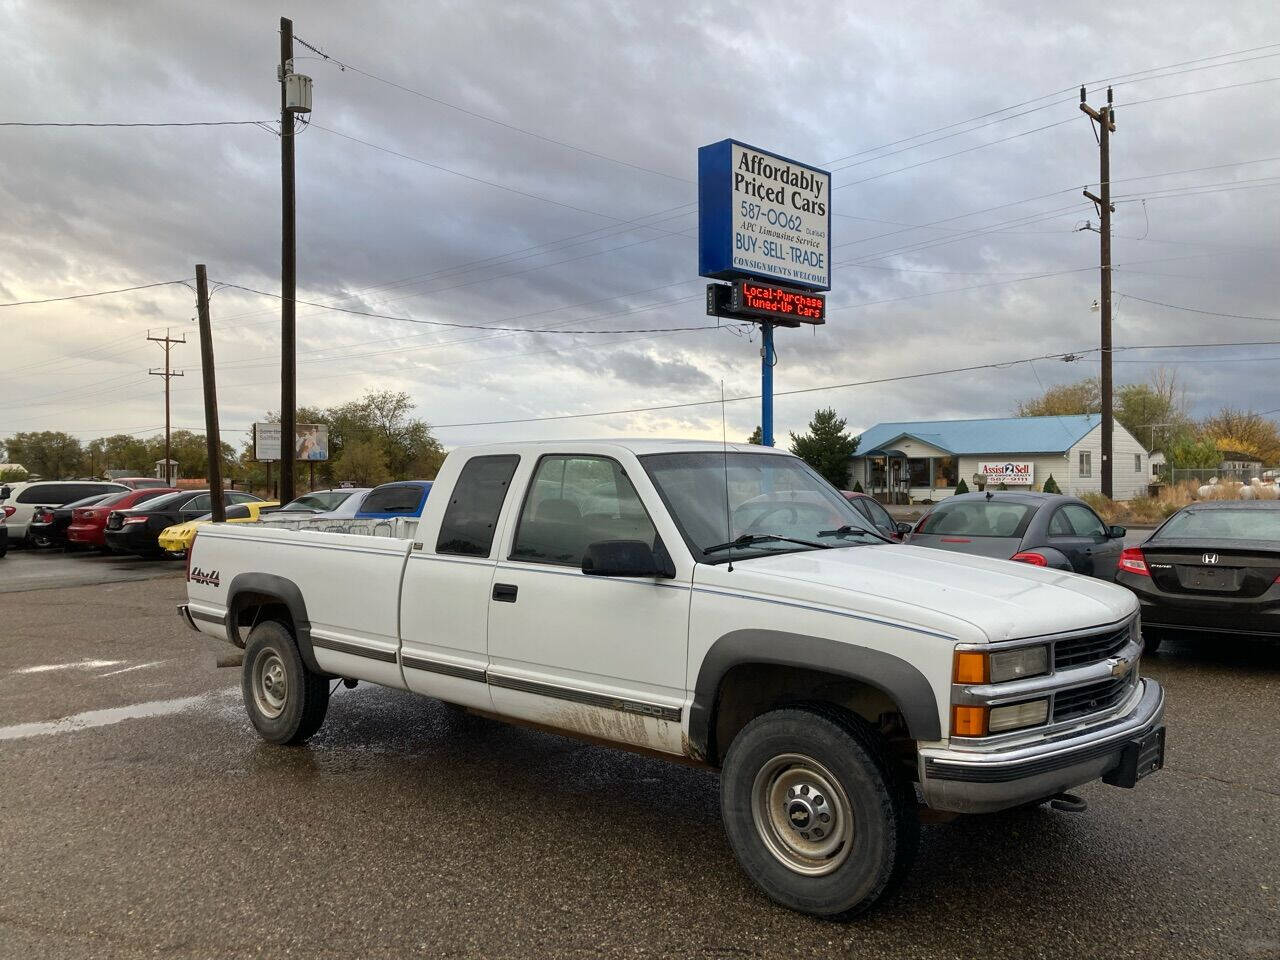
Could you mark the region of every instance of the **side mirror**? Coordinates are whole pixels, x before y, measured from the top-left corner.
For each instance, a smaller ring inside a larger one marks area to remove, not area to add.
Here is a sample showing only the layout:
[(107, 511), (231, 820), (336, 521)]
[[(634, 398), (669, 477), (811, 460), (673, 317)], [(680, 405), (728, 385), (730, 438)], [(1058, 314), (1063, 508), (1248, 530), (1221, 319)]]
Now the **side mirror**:
[(676, 573), (668, 564), (661, 563), (648, 543), (634, 540), (612, 540), (593, 543), (588, 546), (582, 560), (581, 569), (584, 574), (607, 577), (673, 577)]
[(904, 536), (912, 532), (914, 526), (910, 523), (901, 521), (896, 523), (896, 529), (899, 534)]
[(1108, 536), (1112, 539), (1120, 539), (1126, 536), (1127, 530), (1125, 527), (1117, 525), (1113, 525), (1108, 528)]

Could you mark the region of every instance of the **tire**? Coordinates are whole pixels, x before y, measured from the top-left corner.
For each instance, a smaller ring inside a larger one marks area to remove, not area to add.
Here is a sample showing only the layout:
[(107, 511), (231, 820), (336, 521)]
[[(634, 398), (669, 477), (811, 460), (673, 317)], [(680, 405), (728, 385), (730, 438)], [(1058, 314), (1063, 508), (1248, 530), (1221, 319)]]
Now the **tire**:
[(44, 536), (29, 535), (29, 540), (32, 547), (39, 549), (45, 549), (50, 547), (54, 544), (52, 538)]
[(1159, 630), (1147, 628), (1142, 631), (1143, 643), (1143, 655), (1152, 655), (1157, 654), (1164, 639), (1164, 634)]
[[(722, 770), (721, 803), (724, 827), (737, 860), (749, 877), (773, 900), (791, 909), (829, 919), (849, 919), (871, 908), (900, 882), (914, 858), (920, 832), (914, 789), (908, 779), (896, 774), (887, 758), (881, 738), (858, 718), (839, 710), (819, 706), (776, 710), (754, 719), (733, 739)], [(810, 827), (803, 838), (798, 822)]]
[(277, 621), (263, 621), (252, 629), (246, 645), (242, 671), (242, 693), (247, 713), (255, 729), (268, 742), (283, 745), (301, 744), (317, 732), (325, 719), (329, 697), (328, 681), (324, 676), (311, 672), (303, 662), (292, 634), (285, 625)]

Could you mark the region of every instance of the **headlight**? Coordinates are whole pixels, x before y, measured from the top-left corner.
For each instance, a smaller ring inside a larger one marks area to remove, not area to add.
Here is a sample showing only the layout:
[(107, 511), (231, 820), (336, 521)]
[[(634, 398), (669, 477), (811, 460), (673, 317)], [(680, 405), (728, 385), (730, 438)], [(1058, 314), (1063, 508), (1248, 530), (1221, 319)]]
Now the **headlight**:
[(1010, 680), (1041, 675), (1048, 672), (1048, 646), (1037, 646), (990, 653), (990, 681), (994, 683)]
[(1048, 646), (1041, 645), (988, 653), (975, 651), (956, 651), (954, 665), (954, 682), (962, 684), (975, 684), (996, 683), (1045, 674), (1049, 668)]
[(988, 730), (993, 733), (1032, 726), (1040, 725), (1046, 722), (1048, 715), (1048, 699), (1043, 699), (1014, 705), (992, 708), (989, 715)]

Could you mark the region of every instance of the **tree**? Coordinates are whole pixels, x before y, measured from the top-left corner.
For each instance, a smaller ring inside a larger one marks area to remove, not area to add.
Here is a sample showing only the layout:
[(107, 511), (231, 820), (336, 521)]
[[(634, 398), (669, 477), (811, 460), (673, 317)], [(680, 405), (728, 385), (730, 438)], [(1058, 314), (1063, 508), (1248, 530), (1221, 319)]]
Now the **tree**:
[(1215, 442), (1205, 437), (1197, 437), (1188, 430), (1172, 440), (1167, 446), (1165, 451), (1168, 467), (1176, 469), (1217, 469), (1223, 458)]
[(966, 494), (970, 492), (967, 484), (964, 478), (960, 478), (957, 483), (954, 492), (955, 495)]
[(1042, 486), (1042, 492), (1049, 494), (1060, 494), (1061, 490), (1051, 473)]
[(1202, 434), (1213, 441), (1222, 454), (1235, 454), (1240, 455), (1226, 459), (1254, 459), (1269, 465), (1280, 462), (1280, 433), (1275, 422), (1257, 413), (1224, 407), (1218, 414), (1206, 420), (1202, 425)]
[(1160, 449), (1190, 426), (1185, 399), (1177, 384), (1176, 376), (1163, 369), (1157, 369), (1147, 383), (1124, 384), (1115, 393), (1115, 419), (1146, 446), (1153, 450)]
[(18, 432), (4, 441), (10, 462), (21, 463), (29, 473), (48, 479), (60, 479), (74, 477), (80, 473), (83, 451), (80, 442), (74, 437), (61, 431)]
[(25, 469), (19, 466), (12, 465), (0, 467), (0, 483), (14, 483), (26, 480), (29, 475)]
[(340, 481), (348, 481), (362, 487), (375, 486), (393, 479), (388, 467), (386, 454), (378, 443), (373, 440), (360, 439), (351, 441), (345, 444), (342, 454), (333, 464), (334, 477)]
[(832, 408), (817, 410), (809, 424), (809, 433), (801, 436), (790, 433), (792, 442), (791, 451), (802, 459), (839, 490), (848, 482), (849, 460), (857, 449), (858, 439), (845, 432), (846, 420), (838, 417)]
[(757, 425), (747, 440), (747, 444), (758, 445), (763, 445), (763, 435), (761, 426)]
[(1041, 396), (1017, 403), (1016, 416), (1022, 417), (1075, 415), (1100, 412), (1101, 408), (1100, 386), (1097, 378), (1088, 378), (1072, 384), (1067, 384), (1049, 388)]

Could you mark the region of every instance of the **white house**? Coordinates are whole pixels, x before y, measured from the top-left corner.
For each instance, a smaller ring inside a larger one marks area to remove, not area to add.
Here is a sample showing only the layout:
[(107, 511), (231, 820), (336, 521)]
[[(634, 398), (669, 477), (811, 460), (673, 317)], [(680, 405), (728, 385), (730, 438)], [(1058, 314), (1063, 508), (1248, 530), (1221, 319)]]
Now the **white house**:
[[(976, 490), (974, 476), (986, 476), (993, 488), (1002, 482), (1009, 488), (1040, 489), (1051, 474), (1062, 493), (1077, 495), (1101, 491), (1101, 420), (1098, 414), (1087, 415), (879, 423), (860, 435), (858, 449), (850, 461), (849, 488), (859, 483), (864, 491), (890, 503), (934, 500), (953, 495), (957, 481), (963, 478), (970, 490)], [(1146, 494), (1151, 472), (1148, 453), (1132, 434), (1116, 421), (1113, 434), (1113, 496), (1119, 501)]]

